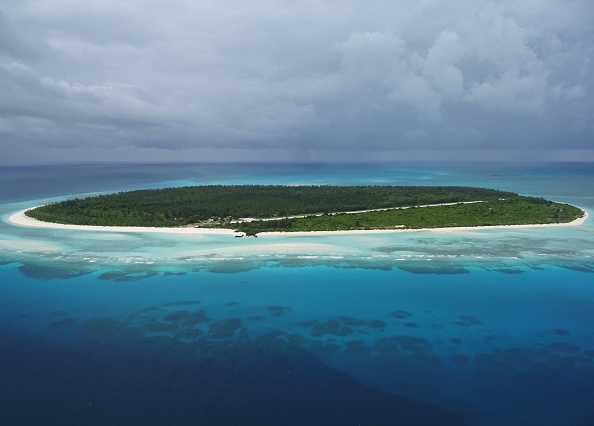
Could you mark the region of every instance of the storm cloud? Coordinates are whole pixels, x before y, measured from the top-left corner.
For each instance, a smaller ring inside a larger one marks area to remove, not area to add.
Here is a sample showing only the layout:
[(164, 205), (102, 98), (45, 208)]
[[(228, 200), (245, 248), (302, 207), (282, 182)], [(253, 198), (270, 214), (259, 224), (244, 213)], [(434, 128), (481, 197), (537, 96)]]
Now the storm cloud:
[(464, 153), (501, 151), (513, 157), (515, 152), (594, 152), (593, 85), (594, 33), (592, 23), (594, 8), (590, 0), (444, 1), (312, 1), (276, 2), (265, 0), (212, 2), (173, 0), (167, 2), (147, 1), (5, 0), (0, 7), (0, 147), (5, 165), (53, 155), (67, 159), (118, 158), (121, 154), (166, 152), (170, 159), (188, 160), (188, 153), (209, 153), (211, 159), (237, 152), (284, 158), (303, 153), (309, 159), (319, 153), (340, 158), (345, 152), (354, 158), (398, 158), (408, 152)]

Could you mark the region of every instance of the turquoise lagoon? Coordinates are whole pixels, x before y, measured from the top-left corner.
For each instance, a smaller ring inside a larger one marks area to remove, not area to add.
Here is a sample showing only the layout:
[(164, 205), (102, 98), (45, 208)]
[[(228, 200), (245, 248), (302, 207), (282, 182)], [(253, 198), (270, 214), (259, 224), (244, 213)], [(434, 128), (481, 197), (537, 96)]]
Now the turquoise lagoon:
[(16, 211), (68, 197), (140, 188), (219, 183), (455, 185), (485, 186), (572, 203), (592, 212), (594, 208), (594, 167), (588, 164), (498, 165), (233, 165), (186, 164), (182, 165), (114, 165), (50, 166), (0, 169), (0, 343), (0, 424), (349, 424), (594, 425), (594, 227), (591, 220), (577, 227), (524, 228), (458, 231), (314, 235), (268, 235), (239, 239), (223, 235), (178, 235), (163, 233), (127, 233), (31, 228), (9, 224), (8, 217)]

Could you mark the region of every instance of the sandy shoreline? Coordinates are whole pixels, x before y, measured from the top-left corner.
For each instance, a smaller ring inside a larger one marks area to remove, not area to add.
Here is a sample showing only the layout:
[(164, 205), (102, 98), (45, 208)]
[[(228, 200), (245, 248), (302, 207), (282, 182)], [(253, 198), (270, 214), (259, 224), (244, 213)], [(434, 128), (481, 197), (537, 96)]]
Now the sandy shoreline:
[(86, 231), (121, 232), (134, 232), (149, 233), (151, 232), (179, 234), (209, 234), (236, 235), (235, 231), (231, 229), (197, 228), (190, 228), (186, 227), (174, 228), (144, 227), (108, 226), (72, 225), (45, 222), (26, 216), (24, 212), (31, 209), (26, 209), (15, 213), (8, 217), (8, 222), (19, 226), (34, 227), (56, 229), (66, 229)]
[[(29, 217), (24, 214), (29, 208), (15, 213), (8, 217), (8, 222), (18, 226), (58, 229), (67, 229), (83, 231), (162, 233), (194, 235), (200, 235), (213, 234), (234, 236), (239, 234), (232, 229), (198, 228), (185, 227), (175, 228), (141, 227), (107, 226), (69, 225), (46, 222), (40, 221)], [(301, 236), (355, 234), (390, 233), (415, 232), (431, 231), (432, 232), (448, 232), (499, 229), (578, 226), (584, 224), (588, 219), (589, 215), (587, 211), (582, 209), (584, 213), (582, 217), (567, 223), (519, 225), (507, 225), (464, 227), (431, 228), (409, 229), (361, 230), (327, 231), (270, 232), (266, 232), (258, 233), (258, 236)]]

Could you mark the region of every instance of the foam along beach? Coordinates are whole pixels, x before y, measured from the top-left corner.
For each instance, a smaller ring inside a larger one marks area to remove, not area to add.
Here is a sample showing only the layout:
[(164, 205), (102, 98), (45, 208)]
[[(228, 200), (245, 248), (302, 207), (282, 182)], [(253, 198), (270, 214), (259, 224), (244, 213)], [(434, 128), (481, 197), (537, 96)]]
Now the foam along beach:
[[(8, 221), (13, 224), (19, 226), (86, 231), (121, 232), (162, 233), (196, 235), (216, 234), (221, 235), (240, 235), (232, 229), (183, 227), (170, 228), (148, 227), (102, 226), (60, 224), (40, 221), (25, 215), (26, 211), (31, 209), (25, 209), (9, 216)], [(310, 235), (322, 235), (329, 234), (333, 235), (348, 234), (393, 233), (429, 231), (434, 232), (448, 232), (503, 229), (513, 229), (547, 227), (554, 227), (577, 226), (584, 224), (589, 218), (588, 212), (582, 208), (583, 213), (582, 217), (566, 223), (541, 224), (505, 225), (466, 227), (426, 228), (413, 229), (359, 230), (329, 231), (269, 232), (258, 233), (258, 236), (271, 236), (290, 235), (295, 236)]]

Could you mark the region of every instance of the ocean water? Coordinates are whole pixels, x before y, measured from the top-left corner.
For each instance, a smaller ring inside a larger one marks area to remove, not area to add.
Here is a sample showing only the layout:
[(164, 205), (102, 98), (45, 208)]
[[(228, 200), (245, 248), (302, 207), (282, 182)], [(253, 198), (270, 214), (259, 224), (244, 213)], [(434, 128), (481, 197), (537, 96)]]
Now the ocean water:
[(0, 168), (0, 424), (13, 425), (335, 425), (594, 425), (594, 226), (591, 219), (582, 226), (467, 231), (265, 236), (238, 239), (223, 235), (194, 236), (159, 233), (126, 233), (30, 228), (9, 224), (8, 217), (16, 211), (63, 198), (132, 189), (200, 184), (328, 184), (473, 185), (508, 190), (570, 203), (594, 212), (594, 165), (582, 164), (500, 165), (249, 165), (101, 165)]

